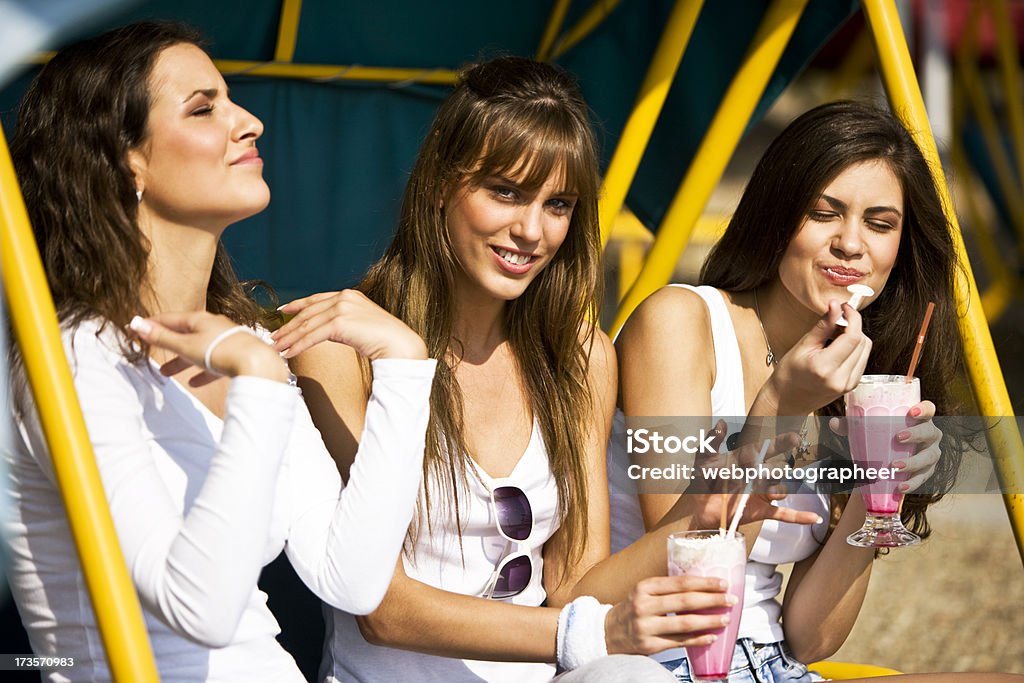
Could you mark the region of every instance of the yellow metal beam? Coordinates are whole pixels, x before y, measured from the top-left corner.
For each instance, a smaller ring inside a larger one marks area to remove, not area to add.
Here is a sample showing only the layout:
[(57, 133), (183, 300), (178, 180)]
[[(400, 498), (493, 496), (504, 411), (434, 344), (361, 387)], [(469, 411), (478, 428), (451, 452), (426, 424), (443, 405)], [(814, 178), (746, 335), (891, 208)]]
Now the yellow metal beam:
[(572, 0), (556, 0), (537, 51), (536, 56), (536, 61), (548, 61), (554, 42), (564, 23), (565, 17)]
[[(214, 59), (214, 63), (225, 76), (244, 75), (326, 81), (336, 80), (367, 81), (404, 84), (417, 83), (439, 85), (455, 85), (458, 81), (458, 72), (450, 69), (434, 68), (415, 68), (371, 67), (356, 65), (322, 65)], [(31, 59), (30, 63), (45, 64), (54, 56), (55, 52), (39, 52)]]
[(833, 73), (829, 86), (829, 100), (848, 98), (855, 92), (858, 85), (868, 74), (872, 69), (874, 61), (874, 51), (870, 36), (863, 30), (858, 35), (853, 44), (847, 52), (840, 67)]
[(912, 133), (929, 163), (948, 218), (955, 227), (954, 237), (957, 254), (964, 266), (964, 276), (957, 279), (958, 304), (967, 314), (959, 320), (969, 375), (978, 405), (983, 415), (1001, 417), (986, 434), (1004, 495), (1004, 501), (1022, 560), (1024, 562), (1024, 487), (1024, 447), (986, 321), (944, 175), (898, 15), (892, 0), (862, 0), (866, 20), (875, 42), (884, 83), (893, 109)]
[[(961, 136), (956, 134), (951, 141), (951, 156), (955, 177), (959, 178), (972, 232), (991, 283), (986, 291), (980, 293), (986, 319), (991, 322), (997, 320), (1012, 301), (1018, 285), (1017, 277), (1006, 264), (1003, 254), (998, 245), (992, 227), (979, 206), (976, 194), (976, 183), (973, 171), (968, 161)], [(966, 115), (967, 99), (966, 89), (961, 83), (954, 88), (953, 102), (953, 131), (962, 131)]]
[(1016, 232), (1018, 253), (1024, 257), (1024, 200), (1021, 196), (1020, 183), (1016, 177), (1008, 154), (1005, 149), (997, 118), (985, 90), (977, 68), (977, 45), (981, 24), (981, 4), (972, 5), (956, 62), (956, 70), (961, 88), (965, 91), (969, 103), (975, 114), (996, 179), (1010, 215), (1012, 226)]
[(290, 78), (325, 81), (338, 80), (433, 84), (442, 85), (454, 85), (458, 79), (458, 72), (447, 69), (422, 69), (379, 67), (302, 64), (229, 60), (214, 60), (215, 65), (225, 76), (244, 75)]
[(1024, 187), (1024, 107), (1020, 84), (1019, 53), (1007, 1), (1003, 0), (989, 0), (988, 4), (993, 17), (996, 33), (1000, 72), (1008, 114), (1011, 136), (1015, 152), (1018, 187)]
[(283, 0), (279, 23), (279, 27), (274, 59), (279, 62), (289, 62), (293, 61), (297, 40), (297, 35), (301, 13), (302, 0)]
[(621, 0), (596, 0), (580, 20), (555, 43), (550, 59), (556, 59), (564, 54), (581, 41), (601, 24), (606, 17), (618, 6)]
[(613, 338), (632, 312), (646, 297), (668, 282), (696, 223), (722, 174), (744, 131), (795, 28), (808, 0), (774, 0), (765, 15), (740, 68), (729, 87), (687, 172), (670, 206), (640, 275), (621, 304), (611, 331)]
[(125, 683), (159, 681), (138, 599), (123, 559), (68, 366), (54, 308), (2, 129), (0, 129), (0, 264), (15, 337), (19, 345), (51, 455), (56, 480), (63, 499), (113, 679)]
[(954, 140), (951, 152), (951, 157), (955, 174), (963, 189), (963, 196), (973, 234), (991, 283), (986, 291), (979, 293), (987, 321), (994, 322), (1001, 316), (1012, 301), (1015, 294), (1016, 278), (1004, 262), (990, 224), (983, 215), (975, 196), (974, 177), (961, 144)]
[(639, 92), (635, 105), (626, 123), (603, 181), (599, 214), (602, 245), (607, 243), (612, 227), (618, 216), (663, 106), (703, 4), (703, 0), (676, 0), (675, 4)]

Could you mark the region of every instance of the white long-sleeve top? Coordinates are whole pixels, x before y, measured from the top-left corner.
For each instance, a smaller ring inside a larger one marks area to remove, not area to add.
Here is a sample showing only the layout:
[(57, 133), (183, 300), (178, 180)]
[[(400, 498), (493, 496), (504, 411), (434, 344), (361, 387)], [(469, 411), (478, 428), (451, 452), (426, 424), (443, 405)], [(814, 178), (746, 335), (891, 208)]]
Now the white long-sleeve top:
[[(133, 366), (120, 354), (112, 325), (97, 336), (98, 322), (87, 322), (64, 334), (65, 347), (119, 540), (140, 599), (162, 681), (303, 681), (294, 661), (275, 640), (279, 628), (256, 584), (261, 569), (284, 549), (298, 575), (326, 603), (350, 612), (367, 613), (376, 608), (387, 590), (414, 509), (420, 478), (435, 361), (380, 360), (373, 362), (373, 384), (359, 451), (345, 487), (295, 386), (254, 377), (237, 377), (231, 382), (223, 421), (175, 381), (160, 376), (155, 366)], [(5, 454), (12, 507), (4, 525), (12, 553), (9, 581), (36, 655), (74, 658), (74, 666), (50, 673), (49, 681), (95, 681), (111, 679), (45, 441), (33, 409), (19, 421), (13, 451)]]

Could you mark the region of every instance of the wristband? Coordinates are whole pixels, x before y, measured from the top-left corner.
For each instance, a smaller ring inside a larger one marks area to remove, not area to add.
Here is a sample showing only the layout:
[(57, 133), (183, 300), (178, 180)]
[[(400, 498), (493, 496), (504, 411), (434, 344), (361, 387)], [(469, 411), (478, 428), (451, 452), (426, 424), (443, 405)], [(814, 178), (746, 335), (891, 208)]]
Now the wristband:
[(242, 325), (237, 325), (223, 331), (213, 338), (206, 348), (204, 355), (203, 364), (206, 370), (215, 374), (223, 374), (213, 368), (212, 363), (212, 355), (217, 346), (230, 336), (242, 332), (257, 336), (256, 332), (250, 328)]
[(572, 670), (600, 657), (608, 656), (605, 635), (605, 618), (612, 606), (599, 603), (593, 596), (581, 596), (563, 607), (560, 613), (556, 638), (556, 654), (559, 667), (565, 670)]

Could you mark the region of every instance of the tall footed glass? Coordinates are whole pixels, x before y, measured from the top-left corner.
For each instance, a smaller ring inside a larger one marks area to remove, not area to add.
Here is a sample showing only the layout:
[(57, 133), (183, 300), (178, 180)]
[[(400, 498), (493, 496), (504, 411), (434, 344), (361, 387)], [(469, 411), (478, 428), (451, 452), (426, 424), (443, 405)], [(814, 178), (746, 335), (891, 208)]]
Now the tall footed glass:
[(728, 582), (727, 593), (737, 596), (737, 603), (730, 607), (700, 611), (706, 614), (730, 614), (730, 622), (714, 635), (718, 637), (712, 644), (704, 646), (692, 646), (686, 648), (695, 683), (706, 681), (719, 681), (727, 679), (740, 624), (745, 586), (746, 548), (743, 534), (726, 535), (717, 530), (702, 530), (671, 534), (668, 538), (668, 572), (670, 576), (687, 575), (722, 578)]
[[(920, 383), (917, 377), (908, 383), (904, 375), (864, 375), (855, 389), (845, 396), (850, 449), (854, 462), (863, 468), (890, 469), (893, 461), (913, 454), (915, 445), (898, 442), (895, 435), (916, 423), (908, 415), (909, 409), (920, 401)], [(918, 544), (921, 539), (903, 526), (900, 515), (903, 496), (897, 488), (907, 478), (901, 472), (890, 478), (879, 478), (872, 482), (858, 487), (865, 504), (866, 518), (862, 528), (846, 538), (849, 544), (860, 547), (901, 547)]]

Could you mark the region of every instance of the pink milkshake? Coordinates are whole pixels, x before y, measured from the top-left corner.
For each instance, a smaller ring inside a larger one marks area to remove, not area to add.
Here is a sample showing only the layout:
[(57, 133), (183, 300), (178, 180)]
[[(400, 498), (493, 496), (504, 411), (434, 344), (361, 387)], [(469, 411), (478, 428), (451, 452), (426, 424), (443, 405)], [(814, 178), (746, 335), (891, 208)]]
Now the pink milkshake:
[(737, 596), (738, 602), (731, 607), (700, 611), (705, 614), (729, 614), (731, 618), (729, 624), (714, 632), (718, 639), (712, 645), (686, 648), (695, 681), (718, 681), (727, 679), (738, 632), (743, 605), (745, 583), (746, 549), (744, 538), (741, 532), (729, 537), (723, 535), (717, 530), (705, 531), (693, 531), (670, 535), (667, 542), (668, 554), (668, 572), (670, 576), (687, 575), (722, 578), (728, 582), (727, 593)]
[[(908, 384), (903, 375), (864, 375), (856, 388), (845, 396), (850, 448), (854, 462), (864, 468), (890, 469), (893, 461), (908, 457), (914, 453), (915, 444), (902, 444), (894, 438), (900, 432), (917, 423), (907, 415), (911, 407), (920, 401), (920, 383), (916, 377)], [(864, 527), (847, 538), (849, 544), (863, 547), (895, 547), (917, 544), (921, 539), (903, 527), (899, 513), (903, 496), (897, 489), (907, 477), (901, 473), (886, 479), (880, 478), (873, 482), (859, 487), (867, 513)]]

